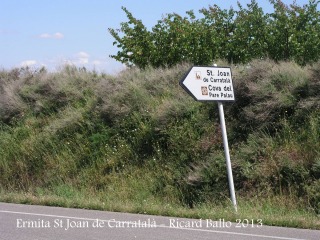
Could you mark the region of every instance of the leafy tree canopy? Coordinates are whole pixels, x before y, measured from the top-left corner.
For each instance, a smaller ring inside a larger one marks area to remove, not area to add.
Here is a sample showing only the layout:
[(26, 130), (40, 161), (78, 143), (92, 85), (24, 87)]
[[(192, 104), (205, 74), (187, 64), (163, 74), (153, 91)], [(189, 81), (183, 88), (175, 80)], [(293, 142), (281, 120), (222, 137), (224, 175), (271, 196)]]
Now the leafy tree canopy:
[(116, 55), (111, 55), (111, 57), (129, 66), (136, 66), (143, 68), (149, 65), (154, 67), (171, 66), (183, 61), (188, 61), (198, 65), (210, 64), (217, 59), (225, 59), (231, 63), (245, 63), (257, 58), (270, 58), (276, 60), (292, 60), (301, 65), (318, 61), (320, 56), (320, 15), (317, 7), (320, 1), (310, 0), (308, 4), (299, 7), (296, 3), (287, 6), (280, 0), (269, 0), (275, 10), (271, 13), (265, 13), (255, 0), (243, 7), (238, 1), (238, 9), (222, 9), (217, 5), (210, 6), (199, 10), (203, 17), (197, 19), (193, 11), (188, 11), (184, 17), (174, 13), (168, 14), (160, 20), (149, 31), (141, 20), (136, 19), (126, 8), (122, 7), (129, 21), (121, 23), (120, 29), (109, 29), (110, 34), (115, 38), (114, 44), (120, 49)]

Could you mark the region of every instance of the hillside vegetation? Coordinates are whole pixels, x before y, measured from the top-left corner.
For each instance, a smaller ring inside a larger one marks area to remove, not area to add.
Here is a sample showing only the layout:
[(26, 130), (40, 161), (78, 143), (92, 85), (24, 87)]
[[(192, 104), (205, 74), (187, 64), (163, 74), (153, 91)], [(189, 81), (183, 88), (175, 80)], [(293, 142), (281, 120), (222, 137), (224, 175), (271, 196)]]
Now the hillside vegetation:
[[(0, 76), (0, 200), (74, 207), (83, 207), (117, 211), (126, 211), (156, 214), (178, 215), (190, 217), (224, 217), (235, 218), (230, 202), (225, 162), (216, 103), (200, 103), (193, 100), (179, 85), (179, 81), (189, 68), (190, 64), (181, 64), (174, 67), (158, 69), (148, 68), (143, 70), (132, 68), (113, 76), (68, 66), (55, 73), (49, 73), (44, 68), (36, 70), (26, 69), (1, 70)], [(277, 63), (267, 60), (258, 60), (248, 64), (231, 66), (236, 96), (236, 102), (224, 104), (236, 193), (239, 203), (239, 214), (244, 217), (261, 218), (268, 224), (320, 228), (319, 218), (320, 206), (320, 63), (302, 67), (292, 62)], [(294, 217), (299, 212), (303, 217)]]

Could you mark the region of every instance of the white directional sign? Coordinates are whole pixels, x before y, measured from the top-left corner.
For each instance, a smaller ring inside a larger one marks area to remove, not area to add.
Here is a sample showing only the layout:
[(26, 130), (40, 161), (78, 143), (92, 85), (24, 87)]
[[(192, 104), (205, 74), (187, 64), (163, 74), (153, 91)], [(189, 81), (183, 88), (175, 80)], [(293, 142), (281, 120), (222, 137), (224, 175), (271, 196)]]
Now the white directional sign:
[(193, 66), (185, 76), (180, 82), (180, 85), (194, 98), (199, 101), (235, 101), (231, 71), (230, 67), (221, 67), (205, 66), (207, 67), (199, 66)]

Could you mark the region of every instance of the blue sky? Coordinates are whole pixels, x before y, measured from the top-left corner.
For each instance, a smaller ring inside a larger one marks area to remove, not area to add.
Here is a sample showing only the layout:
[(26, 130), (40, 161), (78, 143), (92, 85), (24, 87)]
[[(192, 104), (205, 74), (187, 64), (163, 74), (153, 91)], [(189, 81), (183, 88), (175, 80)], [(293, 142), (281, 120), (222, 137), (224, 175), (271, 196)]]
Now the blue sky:
[[(147, 27), (153, 27), (163, 14), (175, 12), (182, 15), (189, 10), (194, 10), (196, 14), (199, 9), (215, 4), (224, 9), (228, 9), (232, 6), (236, 7), (237, 0), (225, 1), (203, 0), (160, 0), (156, 1), (146, 0), (0, 0), (0, 68), (9, 69), (28, 65), (35, 68), (44, 66), (53, 71), (66, 64), (72, 64), (112, 74), (118, 72), (123, 68), (122, 64), (108, 57), (118, 51), (112, 44), (114, 40), (108, 32), (108, 28), (119, 28), (120, 24), (128, 19), (120, 7), (125, 6), (136, 18), (141, 19)], [(272, 11), (272, 7), (267, 0), (257, 0), (266, 13)], [(296, 0), (298, 5), (306, 4), (309, 0)], [(294, 0), (283, 0), (285, 4), (290, 4)], [(240, 1), (243, 6), (251, 0)]]

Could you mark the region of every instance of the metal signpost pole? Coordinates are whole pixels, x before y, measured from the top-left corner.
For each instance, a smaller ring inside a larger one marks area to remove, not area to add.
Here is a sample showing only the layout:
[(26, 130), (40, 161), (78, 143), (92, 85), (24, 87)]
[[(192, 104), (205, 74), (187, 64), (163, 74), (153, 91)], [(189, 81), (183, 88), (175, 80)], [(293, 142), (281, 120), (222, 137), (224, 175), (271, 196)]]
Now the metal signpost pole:
[(224, 113), (223, 104), (219, 100), (218, 104), (220, 120), (220, 122), (222, 133), (224, 148), (225, 155), (226, 161), (228, 178), (230, 195), (231, 195), (231, 199), (234, 206), (236, 213), (237, 211), (237, 206), (235, 194), (234, 184), (232, 170), (228, 144), (226, 128)]
[[(232, 202), (234, 206), (236, 213), (237, 211), (237, 206), (235, 193), (233, 177), (232, 170), (231, 162), (230, 158), (228, 141), (226, 128), (224, 112), (223, 106), (222, 102), (218, 101), (218, 106), (220, 119), (220, 123), (222, 132), (223, 143), (224, 145), (224, 149), (226, 161), (227, 170), (229, 187), (230, 194)], [(214, 67), (217, 67), (217, 64), (213, 64)]]

